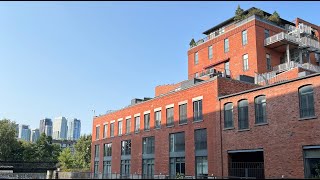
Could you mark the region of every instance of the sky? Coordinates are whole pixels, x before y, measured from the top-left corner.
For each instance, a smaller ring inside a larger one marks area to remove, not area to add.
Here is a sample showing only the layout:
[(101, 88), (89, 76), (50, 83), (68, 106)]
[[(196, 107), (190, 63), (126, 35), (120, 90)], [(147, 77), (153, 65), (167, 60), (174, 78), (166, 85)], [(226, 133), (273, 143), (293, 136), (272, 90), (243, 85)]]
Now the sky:
[(159, 85), (176, 83), (187, 79), (187, 53), (191, 38), (197, 40), (204, 37), (203, 32), (233, 16), (238, 4), (245, 10), (253, 6), (270, 13), (277, 11), (281, 18), (291, 21), (298, 17), (320, 26), (320, 17), (315, 15), (319, 11), (320, 2), (245, 2), (240, 2), (0, 2), (0, 118), (8, 118), (20, 124), (30, 125), (31, 129), (39, 128), (40, 119), (47, 117), (53, 119), (60, 116), (80, 119), (82, 124), (81, 134), (91, 134), (93, 115), (106, 114), (106, 110), (117, 110), (130, 104), (132, 98), (154, 97), (154, 87)]

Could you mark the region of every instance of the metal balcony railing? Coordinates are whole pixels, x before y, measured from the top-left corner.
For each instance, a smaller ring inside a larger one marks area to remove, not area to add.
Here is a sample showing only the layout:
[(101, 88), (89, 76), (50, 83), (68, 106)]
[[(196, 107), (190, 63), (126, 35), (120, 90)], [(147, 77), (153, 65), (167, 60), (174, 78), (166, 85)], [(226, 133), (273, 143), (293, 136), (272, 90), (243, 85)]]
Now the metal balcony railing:
[(293, 61), (289, 61), (289, 63), (284, 63), (277, 66), (273, 67), (273, 72), (274, 70), (277, 74), (278, 73), (290, 70), (291, 69), (299, 66), (299, 63)]
[(279, 33), (270, 37), (269, 37), (264, 40), (264, 45), (267, 46), (276, 42), (284, 40), (290, 41), (290, 42), (298, 44), (299, 42), (299, 40), (295, 37), (283, 32)]
[(205, 76), (209, 76), (210, 78), (215, 76), (224, 77), (230, 78), (231, 76), (231, 71), (228, 69), (212, 68), (210, 69), (203, 70), (201, 71), (196, 73), (189, 76), (189, 79), (196, 78), (200, 78)]

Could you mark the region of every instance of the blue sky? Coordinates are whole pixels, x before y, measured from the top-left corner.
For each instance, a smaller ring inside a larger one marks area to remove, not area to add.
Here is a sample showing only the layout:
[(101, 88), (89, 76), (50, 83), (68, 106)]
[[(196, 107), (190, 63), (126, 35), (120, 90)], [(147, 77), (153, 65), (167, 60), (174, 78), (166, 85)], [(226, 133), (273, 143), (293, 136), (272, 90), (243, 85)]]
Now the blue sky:
[(276, 10), (282, 18), (291, 21), (299, 17), (320, 26), (320, 18), (315, 15), (320, 9), (320, 2), (272, 2), (0, 2), (0, 9), (0, 102), (0, 118), (9, 118), (21, 124), (27, 124), (33, 129), (39, 127), (39, 120), (44, 117), (54, 118), (60, 116), (79, 118), (82, 122), (82, 133), (91, 133), (92, 126), (93, 108), (97, 114), (103, 114), (108, 110), (114, 110), (129, 105), (132, 98), (154, 97), (154, 87), (158, 85), (175, 83), (187, 79), (187, 56), (188, 44), (192, 38), (199, 39), (203, 37), (202, 32), (233, 16), (238, 3), (244, 10), (254, 6), (271, 13)]

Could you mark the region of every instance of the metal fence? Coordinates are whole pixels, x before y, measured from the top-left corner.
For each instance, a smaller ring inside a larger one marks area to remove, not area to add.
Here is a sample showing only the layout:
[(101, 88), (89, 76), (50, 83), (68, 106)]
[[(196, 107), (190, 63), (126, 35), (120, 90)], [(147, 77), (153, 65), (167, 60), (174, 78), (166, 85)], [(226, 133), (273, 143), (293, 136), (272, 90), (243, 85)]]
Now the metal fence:
[(229, 175), (235, 177), (254, 178), (263, 179), (264, 177), (264, 163), (262, 162), (231, 162), (233, 163), (229, 163)]
[(0, 179), (46, 179), (46, 173), (1, 173), (0, 171)]

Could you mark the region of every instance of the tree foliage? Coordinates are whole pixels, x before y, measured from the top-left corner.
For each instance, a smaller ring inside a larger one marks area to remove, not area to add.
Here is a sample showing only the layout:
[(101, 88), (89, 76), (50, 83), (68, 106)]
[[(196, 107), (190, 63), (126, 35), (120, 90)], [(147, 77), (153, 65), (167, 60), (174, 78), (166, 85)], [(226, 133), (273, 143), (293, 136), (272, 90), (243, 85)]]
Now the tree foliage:
[(19, 144), (16, 138), (16, 126), (15, 122), (11, 121), (8, 119), (2, 119), (4, 120), (0, 120), (0, 160), (4, 161), (11, 160), (12, 160), (13, 156), (12, 155), (13, 153), (16, 149)]
[(75, 148), (75, 152), (76, 153), (72, 154), (70, 149), (68, 148), (64, 149), (60, 154), (58, 159), (59, 159), (60, 164), (63, 171), (68, 171), (75, 170), (79, 171), (80, 170), (89, 170), (90, 168), (91, 154), (91, 135), (82, 135), (74, 147)]
[(251, 9), (246, 16), (247, 17), (251, 17), (249, 16), (255, 15), (259, 16), (263, 18), (264, 17), (264, 13), (261, 9), (255, 8), (253, 9)]
[(190, 46), (191, 47), (196, 46), (196, 42), (195, 41), (193, 37), (189, 44)]
[(21, 141), (16, 140), (16, 124), (8, 119), (0, 120), (0, 160), (5, 161), (17, 161), (34, 162), (38, 161), (39, 162), (58, 162), (58, 158), (60, 151), (59, 145), (52, 144), (52, 140), (51, 136), (47, 136), (43, 133), (35, 144), (29, 142)]
[(281, 23), (280, 22), (280, 16), (275, 10), (274, 13), (270, 16), (268, 17), (268, 21), (269, 20), (276, 23), (277, 24)]
[(239, 4), (235, 12), (235, 15), (234, 20), (237, 21), (242, 20), (244, 17), (243, 13), (244, 11), (240, 6)]

